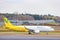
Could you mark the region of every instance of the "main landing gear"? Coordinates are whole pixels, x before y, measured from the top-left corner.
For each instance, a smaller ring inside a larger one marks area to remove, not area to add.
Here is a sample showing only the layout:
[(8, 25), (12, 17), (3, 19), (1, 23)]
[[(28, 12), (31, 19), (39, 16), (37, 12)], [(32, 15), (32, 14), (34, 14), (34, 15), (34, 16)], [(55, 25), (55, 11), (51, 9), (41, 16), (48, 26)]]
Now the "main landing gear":
[(31, 34), (31, 31), (29, 31), (28, 34)]

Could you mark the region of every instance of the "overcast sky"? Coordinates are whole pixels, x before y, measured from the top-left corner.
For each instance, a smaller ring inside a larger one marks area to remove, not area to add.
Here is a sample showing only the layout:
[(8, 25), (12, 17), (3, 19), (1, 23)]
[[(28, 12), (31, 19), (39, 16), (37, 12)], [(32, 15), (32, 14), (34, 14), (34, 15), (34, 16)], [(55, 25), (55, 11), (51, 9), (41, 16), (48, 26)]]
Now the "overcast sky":
[(46, 14), (50, 14), (58, 16), (60, 16), (60, 0), (0, 0), (0, 12), (6, 12), (4, 13), (9, 12), (7, 13), (11, 12), (11, 13), (15, 12), (22, 13), (22, 12), (25, 13), (25, 12), (33, 14), (42, 14), (42, 15)]

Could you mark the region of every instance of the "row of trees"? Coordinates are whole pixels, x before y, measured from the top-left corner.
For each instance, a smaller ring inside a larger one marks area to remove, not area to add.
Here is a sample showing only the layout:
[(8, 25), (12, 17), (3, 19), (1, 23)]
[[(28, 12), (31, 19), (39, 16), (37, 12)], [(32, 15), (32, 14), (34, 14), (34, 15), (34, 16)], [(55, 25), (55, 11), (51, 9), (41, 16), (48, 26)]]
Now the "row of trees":
[[(0, 15), (6, 16), (6, 17), (11, 19), (12, 18), (13, 20), (13, 17), (19, 18), (17, 17), (21, 18), (21, 15), (23, 15), (25, 17), (26, 15), (28, 18), (30, 15), (32, 20), (34, 19), (35, 20), (48, 20), (52, 19), (55, 20), (55, 16), (49, 14), (47, 15), (37, 15), (27, 14), (8, 14), (9, 13), (3, 14), (1, 13)], [(28, 17), (27, 15), (28, 15), (29, 15)], [(23, 17), (22, 18), (25, 19)], [(27, 18), (26, 19), (27, 21)]]

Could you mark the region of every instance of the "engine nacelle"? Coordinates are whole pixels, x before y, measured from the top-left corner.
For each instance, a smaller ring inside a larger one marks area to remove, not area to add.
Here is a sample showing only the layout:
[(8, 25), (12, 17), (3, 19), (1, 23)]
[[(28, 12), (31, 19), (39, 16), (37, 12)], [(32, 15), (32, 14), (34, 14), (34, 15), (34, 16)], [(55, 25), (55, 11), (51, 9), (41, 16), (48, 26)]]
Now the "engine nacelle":
[(34, 34), (35, 33), (37, 34), (41, 32), (38, 30), (34, 30)]

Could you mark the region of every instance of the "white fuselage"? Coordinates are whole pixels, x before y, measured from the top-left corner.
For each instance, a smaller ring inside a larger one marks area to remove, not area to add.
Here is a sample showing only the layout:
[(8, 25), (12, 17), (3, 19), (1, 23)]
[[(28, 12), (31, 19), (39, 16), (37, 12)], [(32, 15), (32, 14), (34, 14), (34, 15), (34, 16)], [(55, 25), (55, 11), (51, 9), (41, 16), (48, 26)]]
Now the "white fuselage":
[(50, 31), (54, 31), (54, 29), (50, 26), (27, 26), (25, 27), (29, 30), (32, 30), (33, 32), (38, 33), (42, 31), (46, 31), (46, 32)]

